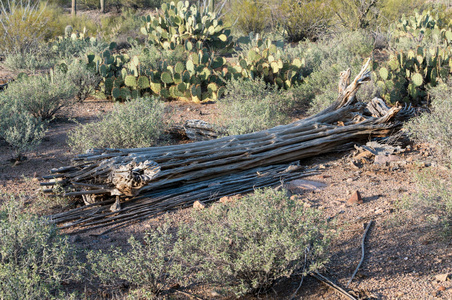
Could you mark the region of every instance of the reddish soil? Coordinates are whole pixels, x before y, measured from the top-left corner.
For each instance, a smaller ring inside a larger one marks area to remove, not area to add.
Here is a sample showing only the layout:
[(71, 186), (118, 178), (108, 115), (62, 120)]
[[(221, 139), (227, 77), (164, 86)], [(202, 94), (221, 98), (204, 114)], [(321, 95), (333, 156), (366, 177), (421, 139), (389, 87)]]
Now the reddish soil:
[[(331, 250), (331, 259), (321, 273), (340, 286), (345, 287), (361, 257), (361, 241), (365, 226), (371, 219), (374, 223), (367, 235), (365, 257), (361, 268), (347, 290), (353, 290), (363, 296), (359, 299), (452, 299), (452, 280), (438, 281), (434, 276), (452, 272), (452, 241), (443, 239), (428, 227), (425, 220), (400, 220), (402, 214), (397, 211), (397, 201), (415, 195), (417, 189), (412, 178), (412, 170), (423, 168), (435, 168), (434, 157), (423, 150), (426, 145), (419, 145), (400, 155), (401, 162), (387, 166), (368, 163), (359, 168), (350, 163), (350, 152), (320, 156), (301, 162), (308, 167), (318, 167), (319, 174), (305, 179), (323, 182), (327, 185), (324, 189), (292, 195), (299, 201), (324, 211), (326, 217), (331, 217), (337, 221), (339, 237), (333, 243)], [(13, 152), (5, 143), (0, 141), (0, 192), (22, 194), (32, 203), (37, 201), (37, 194), (41, 177), (49, 173), (49, 169), (68, 165), (74, 155), (66, 144), (67, 132), (77, 125), (71, 119), (82, 123), (91, 122), (112, 109), (113, 103), (109, 101), (91, 99), (70, 109), (62, 110), (51, 124), (43, 142), (35, 151), (26, 154), (27, 160), (12, 165)], [(124, 246), (131, 233), (138, 236), (157, 225), (160, 219), (150, 219), (99, 237), (90, 236), (90, 232), (70, 236), (70, 240), (81, 249), (107, 249), (113, 246)], [(210, 122), (218, 115), (215, 104), (201, 105), (173, 102), (168, 104), (168, 111), (177, 125), (191, 119), (201, 119)], [(294, 299), (346, 299), (331, 288), (308, 276)], [(199, 297), (203, 299), (223, 299), (234, 298), (221, 293), (221, 289), (203, 286), (194, 286), (179, 292), (170, 290), (165, 298), (187, 299)], [(277, 283), (273, 291), (259, 297), (265, 299), (289, 299), (299, 285), (301, 277), (294, 276)], [(119, 287), (107, 292), (101, 288), (91, 287), (86, 290), (87, 297), (99, 299), (121, 294)], [(362, 204), (350, 206), (345, 203), (357, 189), (364, 199)], [(190, 208), (172, 213), (175, 219), (189, 218)], [(55, 212), (59, 208), (52, 208), (48, 212)]]

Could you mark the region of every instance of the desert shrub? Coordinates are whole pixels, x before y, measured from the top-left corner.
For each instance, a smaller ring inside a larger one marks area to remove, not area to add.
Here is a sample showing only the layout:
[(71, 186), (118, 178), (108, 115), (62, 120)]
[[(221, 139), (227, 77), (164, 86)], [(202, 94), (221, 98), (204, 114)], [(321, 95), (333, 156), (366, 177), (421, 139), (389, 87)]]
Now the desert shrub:
[(45, 7), (41, 7), (38, 1), (34, 1), (30, 0), (26, 1), (21, 1), (13, 0), (7, 2), (3, 1), (1, 2), (0, 11), (0, 38), (2, 42), (0, 45), (0, 52), (7, 53), (22, 53), (20, 54), (31, 52), (43, 41), (47, 30), (47, 19), (42, 17)]
[(452, 118), (452, 82), (450, 81), (446, 84), (441, 84), (429, 91), (432, 96), (431, 113), (425, 113), (417, 117), (410, 120), (406, 125), (406, 127), (413, 137), (421, 141), (430, 143), (442, 154), (444, 161), (451, 163), (452, 161), (452, 125), (450, 121)]
[(84, 101), (88, 96), (94, 93), (101, 80), (102, 79), (100, 75), (94, 73), (93, 70), (90, 70), (85, 62), (80, 60), (74, 60), (68, 67), (66, 75), (68, 79), (72, 82), (75, 87), (75, 93), (76, 99), (80, 102)]
[(203, 282), (225, 285), (229, 287), (238, 295), (249, 293), (263, 293), (274, 284), (277, 279), (297, 273), (305, 275), (322, 267), (327, 260), (326, 251), (332, 234), (328, 229), (328, 224), (318, 211), (308, 208), (289, 199), (284, 191), (275, 191), (271, 189), (263, 189), (244, 197), (231, 205), (215, 204), (209, 209), (193, 212), (193, 223), (181, 224), (178, 233), (178, 239), (174, 248), (175, 256), (179, 260), (179, 272), (194, 276)]
[(248, 133), (265, 129), (289, 122), (290, 118), (289, 114), (294, 104), (293, 93), (288, 91), (280, 90), (275, 86), (268, 86), (262, 79), (250, 80), (235, 80), (233, 79), (226, 84), (226, 96), (219, 100), (218, 104), (221, 116), (218, 122), (220, 126), (224, 127), (227, 133), (231, 135), (242, 134)]
[(331, 8), (330, 1), (309, 0), (282, 0), (277, 9), (276, 18), (285, 30), (287, 35), (287, 39), (291, 42), (295, 42), (303, 40), (316, 40), (327, 31), (330, 25), (332, 17), (334, 12)]
[(74, 95), (75, 88), (73, 84), (68, 78), (64, 72), (56, 70), (51, 72), (51, 75), (47, 75), (25, 76), (9, 84), (7, 90), (5, 91), (5, 95), (9, 101), (13, 101), (21, 111), (27, 111), (36, 118), (43, 120), (50, 120), (59, 109), (72, 103), (72, 99)]
[(397, 20), (403, 15), (410, 15), (416, 10), (422, 9), (428, 1), (424, 0), (382, 0), (377, 2), (376, 6), (378, 11), (378, 15), (379, 25), (387, 28), (391, 24)]
[(9, 103), (4, 99), (0, 98), (0, 138), (4, 139), (14, 150), (15, 159), (20, 159), (24, 152), (31, 150), (40, 144), (46, 133), (46, 124), (26, 111), (22, 111), (15, 103)]
[(101, 27), (99, 31), (103, 37), (112, 40), (117, 38), (118, 36), (123, 35), (129, 37), (140, 37), (140, 28), (142, 24), (141, 16), (139, 16), (137, 12), (131, 9), (125, 9), (121, 15), (117, 16), (113, 16), (103, 17), (101, 20)]
[(379, 0), (364, 0), (366, 1), (358, 0), (333, 0), (331, 3), (340, 23), (346, 28), (351, 29), (366, 28), (370, 26), (372, 22), (378, 17), (378, 10), (376, 6)]
[(63, 283), (79, 279), (83, 265), (76, 260), (75, 253), (65, 237), (58, 234), (57, 229), (54, 225), (48, 225), (45, 220), (24, 212), (24, 200), (7, 194), (0, 194), (1, 203), (0, 210), (0, 299), (50, 299), (62, 294), (61, 287)]
[(167, 126), (164, 119), (164, 104), (157, 98), (140, 98), (124, 103), (117, 103), (113, 111), (103, 116), (99, 122), (79, 126), (68, 134), (68, 144), (75, 152), (82, 152), (88, 149), (95, 148), (122, 148), (145, 147), (150, 146), (155, 144)]
[(406, 207), (409, 211), (414, 219), (421, 219), (426, 221), (424, 225), (430, 226), (434, 229), (439, 229), (438, 233), (442, 234), (444, 237), (448, 237), (452, 235), (452, 173), (450, 170), (444, 171), (438, 171), (432, 168), (429, 168), (415, 173), (415, 181), (419, 187), (419, 191), (409, 203)]
[(229, 10), (226, 16), (229, 23), (233, 24), (234, 28), (235, 29), (243, 34), (256, 33), (262, 33), (265, 29), (271, 25), (272, 19), (272, 14), (271, 7), (269, 1), (261, 0), (232, 0), (230, 4)]
[(164, 225), (151, 232), (147, 232), (142, 241), (136, 239), (132, 236), (128, 241), (130, 248), (122, 250), (116, 249), (106, 252), (101, 251), (88, 253), (88, 260), (92, 262), (91, 266), (94, 277), (99, 279), (103, 284), (116, 285), (120, 285), (125, 282), (134, 288), (142, 288), (153, 294), (157, 294), (163, 289), (164, 285), (170, 276), (170, 268), (172, 261), (172, 251), (174, 235), (169, 231), (169, 226)]
[(6, 56), (5, 60), (3, 63), (4, 66), (9, 69), (15, 71), (23, 71), (34, 72), (40, 69), (47, 69), (55, 65), (56, 61), (55, 57), (49, 54), (49, 51), (47, 47), (42, 46), (33, 53), (12, 53)]
[[(361, 68), (364, 61), (372, 54), (373, 46), (373, 40), (371, 36), (362, 30), (350, 32), (344, 32), (328, 37), (322, 38), (317, 43), (307, 42), (302, 43), (296, 47), (286, 49), (285, 53), (289, 58), (294, 57), (302, 57), (306, 60), (303, 69), (304, 81), (298, 89), (299, 97), (311, 102), (311, 107), (310, 112), (313, 113), (320, 111), (335, 101), (338, 95), (338, 82), (340, 72), (351, 68), (352, 72), (352, 77), (358, 73)], [(370, 99), (377, 90), (376, 89), (360, 90), (357, 95), (365, 100)]]

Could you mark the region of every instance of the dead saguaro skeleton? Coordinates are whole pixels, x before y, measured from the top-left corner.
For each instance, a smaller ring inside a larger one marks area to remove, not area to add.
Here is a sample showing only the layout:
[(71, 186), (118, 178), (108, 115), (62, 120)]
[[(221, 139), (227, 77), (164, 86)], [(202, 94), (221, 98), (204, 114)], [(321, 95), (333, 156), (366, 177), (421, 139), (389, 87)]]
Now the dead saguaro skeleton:
[[(51, 170), (51, 175), (44, 177), (51, 180), (40, 185), (51, 186), (57, 183), (63, 188), (66, 196), (83, 196), (86, 206), (50, 216), (51, 222), (59, 224), (62, 228), (73, 227), (80, 230), (110, 226), (110, 230), (137, 220), (154, 216), (165, 211), (191, 205), (197, 200), (206, 202), (218, 200), (222, 196), (250, 192), (254, 188), (277, 185), (282, 181), (287, 181), (310, 175), (312, 171), (302, 169), (296, 162), (301, 159), (336, 150), (352, 142), (387, 136), (399, 128), (402, 121), (412, 114), (412, 109), (397, 105), (389, 109), (381, 99), (375, 98), (367, 104), (357, 101), (356, 94), (361, 84), (370, 80), (369, 59), (354, 80), (350, 83), (350, 70), (341, 73), (338, 98), (330, 107), (315, 115), (296, 122), (249, 134), (225, 137), (218, 139), (179, 145), (133, 149), (95, 149), (74, 158), (73, 165)], [(118, 204), (120, 200), (124, 203), (120, 206), (111, 206), (114, 202)]]

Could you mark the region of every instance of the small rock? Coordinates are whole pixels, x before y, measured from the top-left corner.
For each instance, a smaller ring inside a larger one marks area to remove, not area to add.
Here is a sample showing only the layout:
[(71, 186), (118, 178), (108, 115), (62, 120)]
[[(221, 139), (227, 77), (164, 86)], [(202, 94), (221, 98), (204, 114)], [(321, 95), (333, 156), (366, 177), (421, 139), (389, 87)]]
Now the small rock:
[(349, 178), (345, 181), (348, 183), (350, 183), (354, 181), (353, 178)]
[(201, 210), (205, 208), (206, 206), (203, 202), (199, 201), (195, 201), (193, 205), (193, 208), (199, 210)]
[(359, 191), (356, 190), (352, 195), (347, 202), (348, 205), (355, 205), (362, 204), (363, 202), (363, 200)]
[(299, 180), (295, 180), (288, 182), (285, 186), (285, 188), (294, 194), (300, 194), (304, 192), (314, 191), (318, 191), (322, 189), (328, 185), (322, 182), (306, 180), (298, 179)]
[(439, 286), (438, 289), (440, 291), (445, 291), (446, 289), (446, 287), (444, 286)]
[(320, 169), (326, 169), (326, 165), (322, 164), (321, 164), (317, 167)]
[(375, 214), (379, 215), (377, 214), (382, 214), (384, 212), (383, 209), (377, 209), (375, 210)]
[(35, 182), (39, 182), (39, 179), (36, 177), (35, 177), (31, 179), (33, 180), (31, 181)]
[(374, 160), (374, 164), (384, 164), (392, 162), (400, 161), (401, 160), (399, 156), (390, 154), (391, 155), (376, 155)]
[(439, 282), (444, 282), (448, 280), (450, 278), (451, 274), (447, 273), (443, 274), (435, 275), (435, 279)]

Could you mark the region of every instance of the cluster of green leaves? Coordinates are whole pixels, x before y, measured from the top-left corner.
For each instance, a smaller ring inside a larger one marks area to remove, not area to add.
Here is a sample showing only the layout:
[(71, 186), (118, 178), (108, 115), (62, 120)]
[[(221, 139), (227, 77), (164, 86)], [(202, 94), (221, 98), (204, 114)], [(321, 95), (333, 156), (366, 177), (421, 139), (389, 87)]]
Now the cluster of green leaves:
[(287, 123), (291, 120), (290, 115), (294, 107), (300, 104), (297, 98), (294, 90), (289, 91), (279, 90), (277, 86), (268, 85), (261, 77), (254, 80), (236, 79), (229, 80), (226, 86), (226, 96), (219, 100), (218, 105), (221, 115), (217, 122), (218, 126), (225, 129), (228, 135), (233, 135), (244, 134), (270, 128), (278, 125)]
[(95, 148), (123, 148), (146, 147), (153, 146), (168, 126), (164, 119), (164, 105), (160, 102), (158, 98), (138, 98), (133, 101), (124, 103), (117, 103), (113, 111), (104, 115), (99, 122), (79, 126), (72, 131), (68, 133), (68, 144), (75, 152), (82, 152), (88, 149)]
[(24, 211), (24, 200), (7, 194), (0, 194), (0, 299), (47, 299), (65, 296), (61, 288), (63, 283), (68, 283), (73, 280), (80, 279), (84, 265), (76, 259), (75, 252), (65, 237), (58, 234), (55, 225), (48, 225), (46, 221)]
[(330, 240), (333, 236), (328, 223), (319, 212), (290, 200), (284, 192), (270, 189), (263, 189), (245, 197), (233, 204), (215, 204), (210, 208), (193, 212), (191, 222), (178, 224), (177, 230), (170, 230), (168, 218), (164, 225), (146, 234), (142, 242), (132, 238), (129, 241), (131, 248), (125, 251), (114, 250), (110, 253), (92, 252), (88, 255), (89, 261), (94, 261), (93, 270), (103, 283), (110, 284), (129, 283), (134, 288), (145, 288), (157, 294), (170, 280), (186, 284), (198, 282), (224, 286), (239, 296), (249, 293), (261, 294), (265, 292), (279, 279), (295, 274), (305, 274), (320, 269), (327, 260), (327, 251)]
[(71, 105), (75, 90), (75, 86), (68, 78), (65, 73), (59, 70), (51, 70), (49, 75), (24, 76), (9, 84), (7, 89), (2, 96), (10, 102), (15, 103), (20, 111), (26, 111), (36, 118), (42, 120), (51, 120), (55, 114), (59, 110), (64, 106)]
[(280, 278), (289, 276), (297, 272), (305, 275), (320, 268), (327, 260), (327, 247), (332, 236), (328, 224), (318, 211), (312, 209), (304, 208), (302, 204), (290, 200), (284, 191), (275, 191), (271, 189), (263, 189), (246, 196), (231, 205), (217, 204), (208, 209), (193, 212), (194, 223), (182, 224), (178, 232), (178, 240), (175, 246), (176, 256), (180, 264), (180, 272), (202, 282), (225, 285), (238, 295), (253, 293), (257, 294), (265, 292)]
[(435, 147), (443, 157), (444, 161), (448, 163), (452, 163), (452, 125), (450, 121), (452, 118), (452, 82), (448, 80), (448, 83), (443, 83), (434, 88), (430, 89), (429, 91), (432, 96), (431, 112), (422, 114), (422, 115), (413, 119), (405, 125), (414, 138), (420, 141), (429, 143), (435, 146)]
[(40, 144), (46, 133), (46, 123), (36, 118), (28, 112), (21, 110), (17, 104), (9, 102), (3, 95), (0, 95), (0, 137), (8, 143), (14, 150), (15, 159), (20, 159), (24, 152), (31, 150)]
[(171, 233), (167, 223), (153, 231), (147, 233), (142, 240), (138, 240), (131, 236), (128, 241), (130, 248), (125, 251), (113, 248), (109, 252), (95, 251), (88, 252), (87, 259), (92, 262), (91, 268), (96, 277), (104, 284), (113, 285), (119, 285), (123, 282), (126, 282), (134, 288), (144, 288), (149, 292), (153, 294), (157, 294), (163, 289), (169, 278), (172, 278), (171, 270), (173, 259), (174, 234)]

